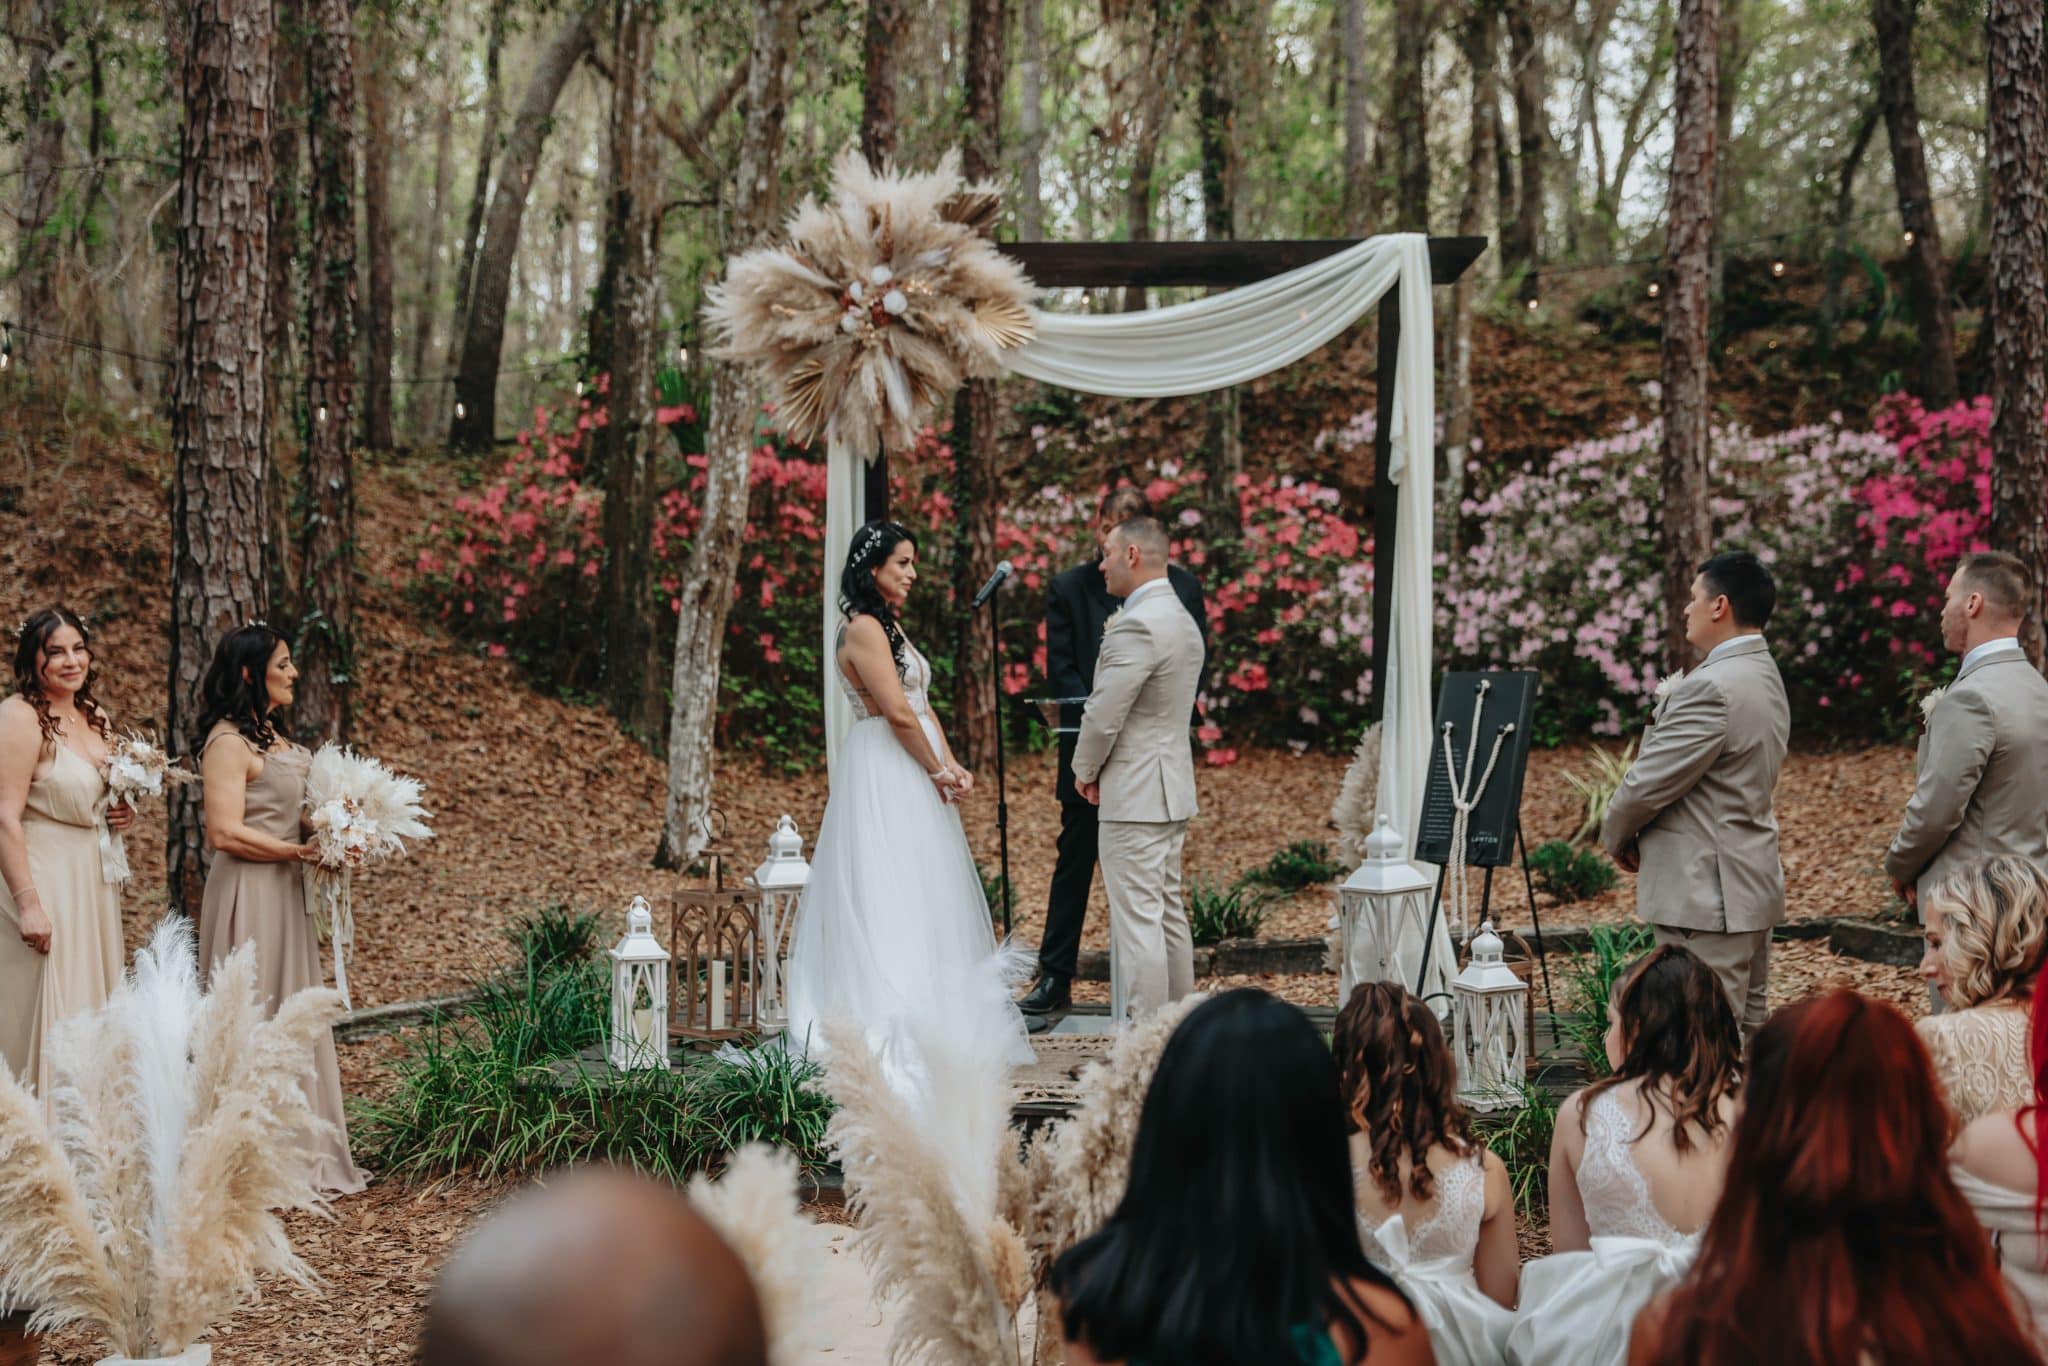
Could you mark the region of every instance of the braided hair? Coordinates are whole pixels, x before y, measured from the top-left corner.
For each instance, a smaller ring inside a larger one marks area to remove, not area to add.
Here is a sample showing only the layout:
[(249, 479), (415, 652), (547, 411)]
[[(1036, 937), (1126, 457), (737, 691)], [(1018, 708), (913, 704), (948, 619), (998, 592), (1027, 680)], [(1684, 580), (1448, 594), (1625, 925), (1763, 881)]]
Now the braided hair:
[(58, 743), (60, 722), (52, 713), (41, 679), (42, 654), (51, 635), (67, 625), (77, 631), (88, 652), (88, 673), (73, 699), (78, 711), (103, 740), (111, 743), (112, 735), (108, 717), (91, 692), (98, 677), (96, 662), (91, 652), (91, 636), (80, 616), (64, 605), (55, 605), (34, 613), (21, 624), (13, 663), (16, 691), (32, 705), (36, 713), (44, 747)]
[(915, 539), (907, 528), (893, 521), (875, 520), (867, 523), (855, 533), (840, 580), (840, 609), (847, 618), (860, 614), (871, 616), (880, 623), (890, 644), (891, 656), (899, 676), (904, 675), (906, 639), (893, 609), (883, 596), (875, 581), (875, 569), (885, 564), (899, 545), (908, 541), (915, 547)]

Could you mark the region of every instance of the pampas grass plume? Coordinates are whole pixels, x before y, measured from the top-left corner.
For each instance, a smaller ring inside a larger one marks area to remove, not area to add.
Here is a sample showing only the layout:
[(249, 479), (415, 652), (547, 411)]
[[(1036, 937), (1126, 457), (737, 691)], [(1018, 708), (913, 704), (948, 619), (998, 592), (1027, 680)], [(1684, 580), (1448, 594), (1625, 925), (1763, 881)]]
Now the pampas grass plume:
[(794, 1154), (758, 1143), (746, 1145), (731, 1155), (722, 1176), (715, 1182), (701, 1174), (691, 1179), (686, 1192), (693, 1206), (715, 1228), (745, 1264), (760, 1299), (769, 1342), (768, 1366), (795, 1366), (819, 1347), (833, 1345), (814, 1341), (815, 1326), (824, 1308), (818, 1293), (823, 1279), (826, 1235), (803, 1211), (797, 1196), (798, 1165)]
[(1382, 741), (1381, 724), (1375, 721), (1363, 731), (1347, 768), (1332, 813), (1332, 821), (1337, 831), (1337, 852), (1342, 861), (1355, 867), (1365, 860), (1366, 840), (1373, 830), (1376, 816)]

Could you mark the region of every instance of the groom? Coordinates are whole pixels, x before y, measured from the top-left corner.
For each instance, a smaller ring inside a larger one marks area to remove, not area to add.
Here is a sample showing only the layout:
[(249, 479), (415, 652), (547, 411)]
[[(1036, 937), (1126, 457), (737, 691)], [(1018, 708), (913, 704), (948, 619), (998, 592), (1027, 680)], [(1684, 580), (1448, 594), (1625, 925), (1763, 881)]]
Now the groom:
[(1113, 995), (1119, 1026), (1190, 993), (1193, 987), (1192, 940), (1181, 887), (1181, 855), (1187, 822), (1196, 812), (1195, 772), (1189, 730), (1204, 659), (1203, 638), (1168, 581), (1168, 536), (1162, 524), (1149, 517), (1136, 517), (1112, 529), (1105, 538), (1101, 569), (1107, 588), (1125, 604), (1107, 623), (1072, 760), (1079, 795), (1100, 808), (1099, 847), (1111, 919)]

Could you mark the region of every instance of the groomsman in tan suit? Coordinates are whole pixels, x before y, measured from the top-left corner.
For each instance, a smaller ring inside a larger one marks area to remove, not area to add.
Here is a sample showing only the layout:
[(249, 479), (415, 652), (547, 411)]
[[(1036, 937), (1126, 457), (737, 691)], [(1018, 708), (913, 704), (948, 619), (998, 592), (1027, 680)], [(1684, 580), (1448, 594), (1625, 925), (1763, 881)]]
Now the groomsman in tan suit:
[(1767, 569), (1748, 552), (1723, 552), (1700, 566), (1684, 615), (1687, 640), (1705, 655), (1699, 667), (1675, 681), (1659, 702), (1636, 759), (1609, 804), (1600, 840), (1625, 868), (1638, 871), (1637, 914), (1650, 925), (1658, 943), (1682, 942), (1711, 966), (1727, 992), (1746, 1039), (1764, 1022), (1771, 932), (1784, 916), (1785, 894), (1773, 793), (1789, 740), (1789, 709), (1782, 681), (1762, 634), (1775, 604), (1775, 586)]
[(1941, 619), (1944, 646), (1963, 657), (1957, 677), (1929, 710), (1919, 748), (1917, 785), (1885, 861), (1896, 892), (1918, 908), (1918, 892), (1951, 870), (2001, 853), (2021, 857), (2048, 871), (2048, 683), (2026, 657), (2016, 637), (2035, 591), (2024, 563), (2009, 554), (1985, 553), (1966, 556), (1951, 578)]
[(1110, 911), (1114, 1011), (1121, 1026), (1193, 990), (1192, 939), (1182, 892), (1181, 857), (1187, 822), (1197, 812), (1195, 773), (1189, 730), (1204, 659), (1204, 645), (1194, 621), (1168, 582), (1168, 536), (1158, 520), (1139, 516), (1108, 532), (1100, 565), (1109, 592), (1125, 602), (1107, 622), (1071, 765), (1079, 795), (1100, 807), (1100, 858)]

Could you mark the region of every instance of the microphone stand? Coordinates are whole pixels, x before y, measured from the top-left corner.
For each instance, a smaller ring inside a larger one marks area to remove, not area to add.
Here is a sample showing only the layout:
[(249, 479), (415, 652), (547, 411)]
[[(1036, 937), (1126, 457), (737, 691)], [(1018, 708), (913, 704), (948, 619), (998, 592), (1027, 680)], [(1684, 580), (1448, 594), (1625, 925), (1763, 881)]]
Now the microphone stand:
[(1000, 585), (1007, 580), (1005, 576), (996, 583), (987, 601), (991, 645), (990, 674), (994, 711), (995, 749), (997, 787), (997, 825), (998, 829), (1003, 932), (1006, 940), (1010, 937), (1012, 916), (1012, 889), (1008, 843), (1008, 823), (1001, 681), (999, 619)]

